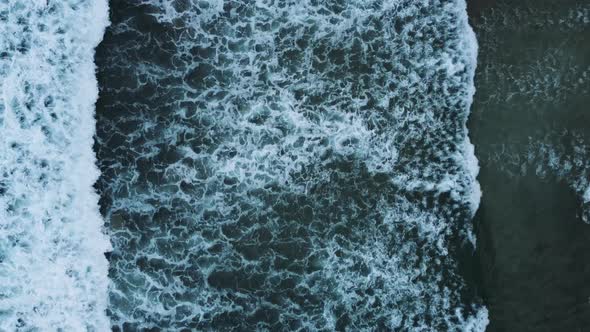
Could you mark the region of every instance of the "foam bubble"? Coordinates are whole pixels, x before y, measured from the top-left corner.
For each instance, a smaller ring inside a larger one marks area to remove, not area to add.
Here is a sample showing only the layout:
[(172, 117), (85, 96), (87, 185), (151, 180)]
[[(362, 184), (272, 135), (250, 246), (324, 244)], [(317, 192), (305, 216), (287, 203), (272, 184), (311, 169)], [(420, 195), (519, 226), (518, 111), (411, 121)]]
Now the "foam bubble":
[(98, 197), (93, 188), (98, 172), (92, 147), (95, 130), (94, 107), (98, 92), (93, 63), (94, 48), (101, 39), (108, 20), (107, 1), (10, 1), (0, 1), (0, 190), (0, 331), (34, 330), (103, 331), (111, 328), (106, 314), (108, 281), (107, 276), (108, 263), (102, 253), (110, 249), (110, 243), (102, 231), (103, 222), (97, 207)]
[(103, 48), (106, 106), (100, 116), (98, 136), (105, 214), (110, 223), (114, 248), (111, 263), (114, 282), (110, 310), (115, 328), (211, 329), (368, 330), (462, 330), (465, 325), (484, 329), (484, 319), (478, 299), (468, 298), (454, 258), (457, 242), (470, 232), (469, 224), (480, 196), (476, 181), (477, 167), (465, 125), (471, 103), (477, 44), (467, 22), (464, 1), (334, 1), (256, 1), (208, 2), (176, 1), (171, 4), (148, 0), (117, 13), (112, 38)]

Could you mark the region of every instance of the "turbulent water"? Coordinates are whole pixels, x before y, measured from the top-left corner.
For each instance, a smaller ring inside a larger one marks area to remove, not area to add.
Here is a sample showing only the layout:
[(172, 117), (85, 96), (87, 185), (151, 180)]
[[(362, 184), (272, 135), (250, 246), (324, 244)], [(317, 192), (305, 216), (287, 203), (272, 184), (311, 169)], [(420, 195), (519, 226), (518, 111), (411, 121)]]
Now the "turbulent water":
[[(590, 71), (590, 0), (523, 0), (471, 1), (472, 19), (481, 50), (468, 23), (464, 0), (111, 0), (109, 25), (107, 0), (0, 0), (0, 331), (485, 331), (583, 331), (590, 323), (590, 269), (587, 263), (590, 209), (590, 137), (588, 112)], [(478, 90), (470, 123), (482, 167), (480, 177), (486, 193), (480, 208), (479, 165), (465, 127), (475, 91), (474, 73)], [(477, 222), (477, 252), (472, 223)]]
[(93, 63), (94, 48), (101, 39), (108, 20), (106, 1), (93, 0), (41, 1), (1, 0), (0, 5), (0, 331), (107, 331), (111, 326), (105, 311), (108, 303), (108, 263), (103, 254), (110, 246), (108, 239), (102, 232), (103, 222), (98, 210), (98, 196), (92, 187), (98, 176), (92, 145), (95, 131), (94, 106), (98, 92)]
[(465, 125), (472, 97), (477, 44), (468, 24), (464, 1), (377, 1), (295, 1), (255, 0), (233, 1), (111, 1), (111, 25), (97, 54), (102, 95), (98, 107), (97, 149), (102, 175), (98, 184), (113, 246), (109, 258), (112, 283), (108, 313), (115, 330), (194, 328), (200, 330), (343, 330), (482, 331), (487, 323), (487, 311), (467, 288), (458, 272), (457, 252), (471, 245), (471, 219), (479, 203), (480, 190), (475, 178), (478, 169)]

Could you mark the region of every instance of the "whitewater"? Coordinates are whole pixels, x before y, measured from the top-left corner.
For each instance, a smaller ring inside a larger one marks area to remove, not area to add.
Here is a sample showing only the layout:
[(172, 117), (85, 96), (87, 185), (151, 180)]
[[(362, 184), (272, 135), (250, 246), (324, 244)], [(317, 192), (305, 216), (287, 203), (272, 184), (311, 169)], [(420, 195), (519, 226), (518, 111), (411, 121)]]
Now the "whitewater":
[(26, 1), (18, 0), (1, 0), (0, 5), (0, 331), (108, 331), (111, 325), (106, 314), (108, 299), (108, 263), (103, 253), (111, 249), (109, 241), (102, 229), (103, 221), (98, 209), (98, 196), (92, 187), (99, 175), (92, 146), (95, 131), (94, 106), (98, 93), (94, 61), (94, 49), (101, 39), (108, 22), (107, 0)]
[[(480, 201), (477, 161), (465, 126), (474, 91), (477, 43), (468, 23), (464, 0), (229, 1), (147, 0), (111, 3), (112, 23), (93, 57), (109, 22), (106, 0), (30, 1), (2, 0), (0, 8), (0, 330), (85, 331), (182, 330), (332, 330), (483, 331), (488, 323), (487, 310), (462, 279), (456, 256), (474, 246), (471, 222)], [(96, 69), (102, 93), (94, 120), (98, 91)]]

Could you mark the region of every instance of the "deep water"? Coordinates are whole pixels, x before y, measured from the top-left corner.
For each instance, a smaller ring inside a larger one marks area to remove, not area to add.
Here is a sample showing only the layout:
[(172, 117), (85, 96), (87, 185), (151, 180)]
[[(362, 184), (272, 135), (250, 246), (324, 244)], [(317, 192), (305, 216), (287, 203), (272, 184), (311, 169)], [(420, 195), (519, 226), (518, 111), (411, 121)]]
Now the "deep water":
[(587, 331), (590, 327), (590, 225), (586, 223), (588, 216), (590, 113), (590, 0), (553, 1), (506, 1), (469, 1), (471, 20), (479, 42), (478, 67), (476, 73), (476, 93), (469, 124), (470, 133), (481, 168), (479, 178), (483, 193), (481, 204), (475, 219), (478, 243), (474, 266), (475, 281), (489, 310), (490, 324), (487, 331)]

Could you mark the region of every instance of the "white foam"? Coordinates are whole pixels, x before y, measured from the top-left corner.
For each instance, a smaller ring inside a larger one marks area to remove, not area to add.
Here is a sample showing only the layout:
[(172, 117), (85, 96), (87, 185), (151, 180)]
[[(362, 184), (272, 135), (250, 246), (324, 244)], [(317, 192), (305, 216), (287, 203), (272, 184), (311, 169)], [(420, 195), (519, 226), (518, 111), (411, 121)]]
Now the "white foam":
[[(468, 16), (462, 15), (462, 25), (464, 28), (464, 33), (462, 41), (462, 48), (465, 53), (465, 58), (468, 59), (467, 64), (469, 67), (469, 81), (466, 93), (467, 108), (470, 108), (473, 103), (473, 99), (475, 92), (474, 76), (477, 64), (477, 58), (478, 46), (476, 36), (473, 30), (468, 23)], [(478, 209), (482, 194), (480, 186), (476, 179), (479, 172), (479, 164), (474, 152), (475, 148), (470, 141), (466, 124), (467, 119), (465, 119), (464, 127), (466, 132), (463, 150), (463, 158), (467, 173), (470, 177), (471, 185), (469, 189), (470, 192), (469, 199), (473, 216)], [(462, 11), (466, 11), (466, 3), (463, 3)]]
[[(461, 329), (465, 325), (484, 330), (486, 320), (457, 316), (456, 309), (473, 305), (462, 298), (462, 283), (449, 249), (457, 231), (471, 234), (467, 219), (475, 213), (481, 193), (475, 179), (479, 169), (465, 127), (472, 96), (477, 45), (468, 24), (464, 1), (347, 1), (343, 4), (306, 1), (279, 3), (269, 1), (199, 2), (186, 11), (154, 0), (148, 10), (163, 30), (171, 29), (179, 65), (170, 69), (149, 63), (150, 57), (135, 59), (139, 42), (130, 41), (113, 52), (113, 68), (127, 64), (135, 74), (164, 81), (174, 77), (175, 86), (158, 85), (158, 104), (139, 98), (133, 104), (149, 111), (137, 117), (145, 127), (120, 125), (126, 119), (105, 117), (103, 137), (105, 168), (116, 169), (117, 181), (107, 177), (102, 186), (110, 199), (107, 214), (118, 228), (112, 235), (117, 254), (112, 261), (116, 284), (111, 296), (114, 325), (130, 324), (138, 328), (162, 327), (180, 329), (188, 321), (207, 328), (226, 322), (224, 316), (233, 311), (232, 328), (252, 329), (296, 324), (314, 329), (334, 330), (349, 319), (348, 327), (357, 330), (396, 329), (420, 331)], [(108, 151), (114, 135), (128, 137), (135, 162)], [(266, 283), (242, 288), (224, 284), (229, 275), (244, 280), (256, 275)], [(281, 304), (279, 318), (254, 316), (262, 304), (275, 303), (278, 297)], [(147, 254), (164, 262), (156, 268), (135, 264)], [(282, 291), (280, 281), (296, 280), (297, 295)], [(117, 28), (144, 34), (143, 28), (123, 21)], [(172, 158), (157, 157), (170, 145), (178, 155)], [(272, 236), (265, 242), (252, 234), (263, 229)], [(285, 242), (301, 248), (301, 253), (284, 252)], [(289, 269), (303, 268), (316, 265), (312, 272), (291, 273)], [(177, 293), (185, 294), (184, 302), (159, 300), (176, 298)], [(167, 112), (164, 127), (154, 113)], [(213, 254), (207, 249), (216, 245), (225, 249)], [(245, 244), (256, 247), (255, 253), (244, 251)], [(226, 270), (225, 279), (211, 272)], [(172, 280), (172, 273), (190, 281)], [(147, 54), (159, 46), (145, 45)], [(282, 260), (289, 260), (291, 268), (282, 267)], [(147, 43), (162, 37), (155, 32)], [(167, 229), (179, 223), (176, 233)]]
[(461, 331), (466, 332), (481, 332), (485, 331), (489, 323), (489, 317), (487, 308), (482, 307), (477, 310), (476, 315), (469, 316), (465, 319), (461, 313), (457, 311), (457, 315), (462, 323)]
[(98, 197), (93, 188), (98, 173), (92, 148), (95, 129), (94, 106), (98, 93), (93, 60), (94, 48), (101, 39), (108, 22), (107, 0), (71, 1), (28, 1), (10, 0), (0, 2), (0, 62), (0, 330), (81, 331), (107, 331), (111, 327), (106, 315), (108, 280), (108, 263), (103, 254), (110, 249), (110, 243), (102, 231), (103, 221), (98, 210)]

